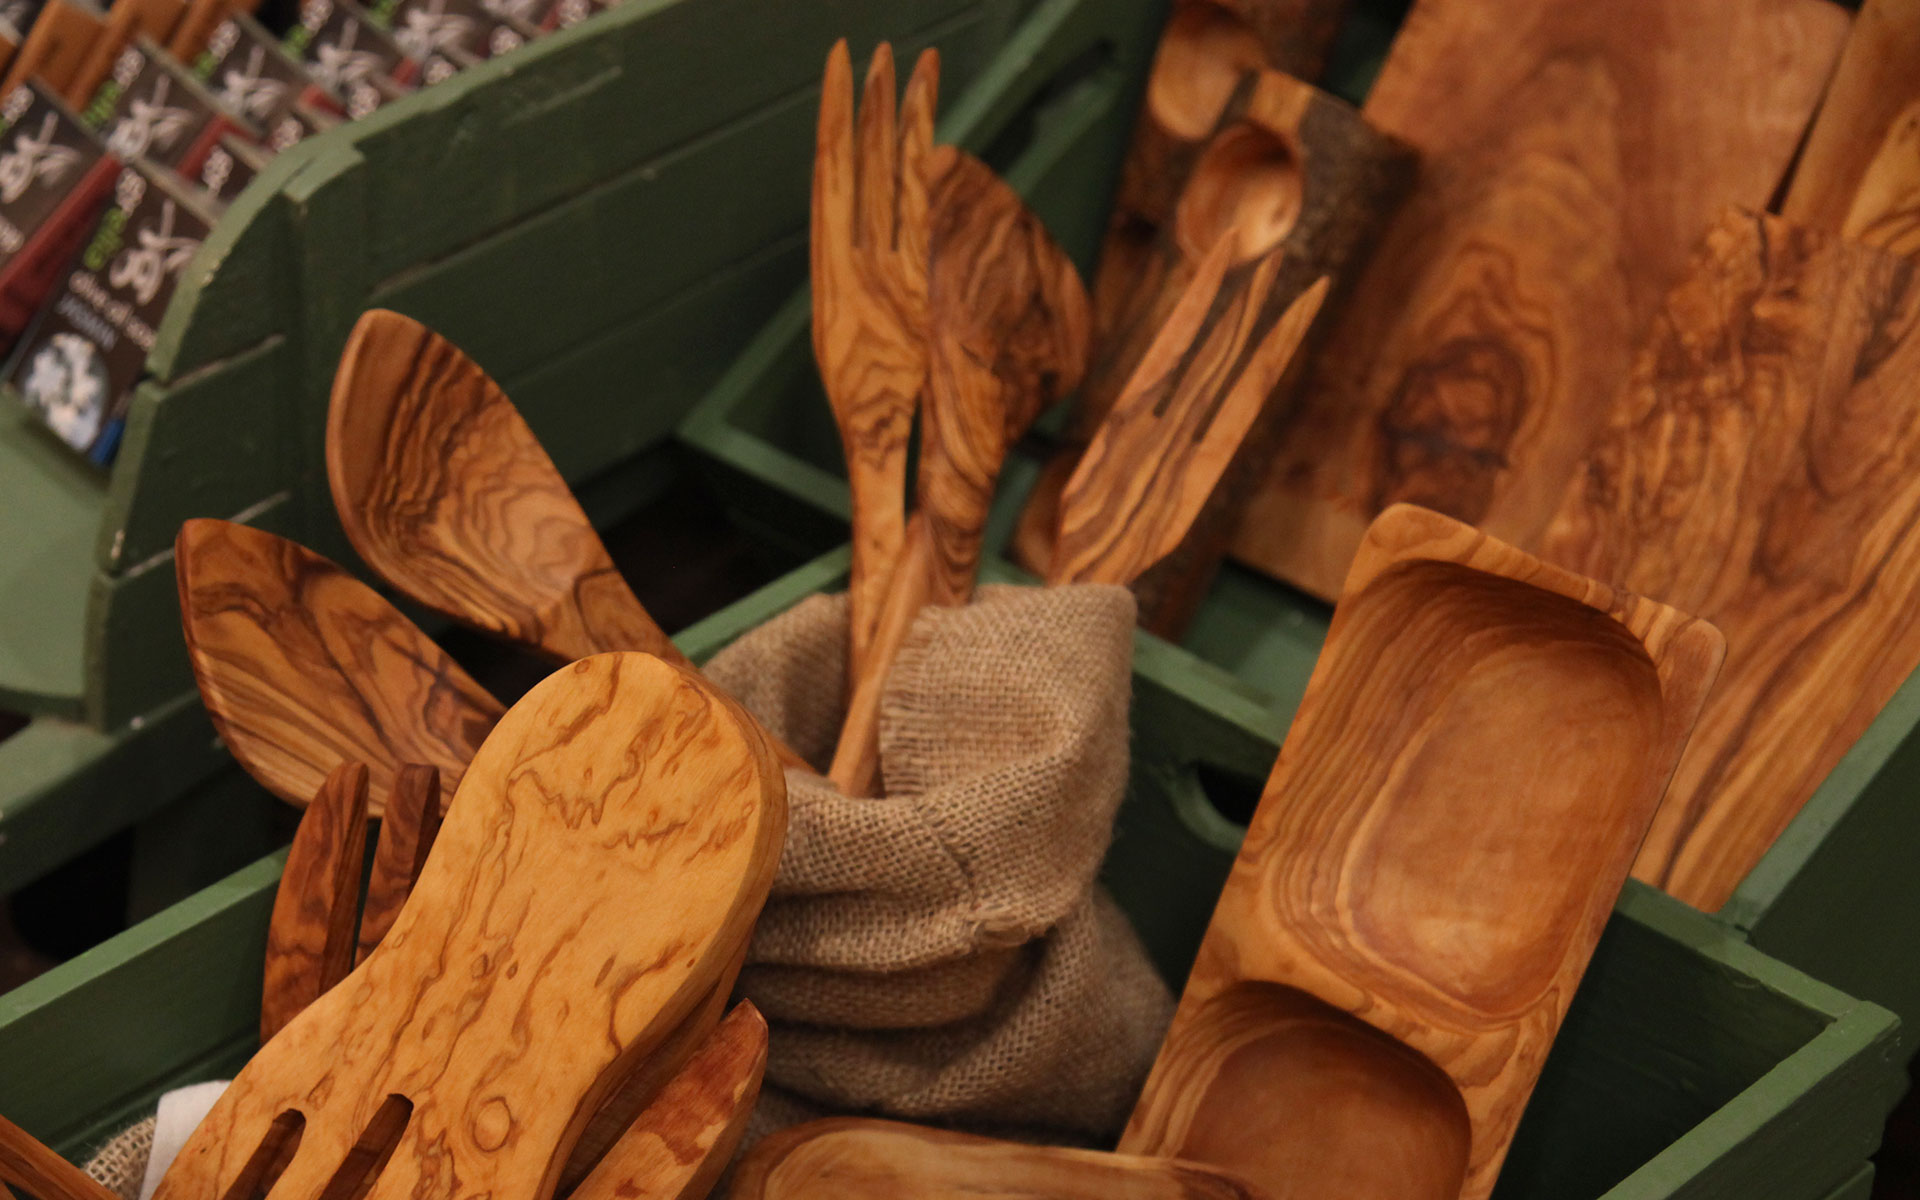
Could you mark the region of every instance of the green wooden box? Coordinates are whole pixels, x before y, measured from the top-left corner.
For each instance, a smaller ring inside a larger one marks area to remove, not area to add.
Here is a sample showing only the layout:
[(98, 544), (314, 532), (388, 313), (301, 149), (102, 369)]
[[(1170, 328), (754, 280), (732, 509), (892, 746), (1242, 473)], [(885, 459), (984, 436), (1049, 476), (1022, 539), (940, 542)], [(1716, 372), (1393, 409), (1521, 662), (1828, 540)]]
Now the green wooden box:
[(832, 40), (846, 35), (861, 59), (884, 37), (904, 56), (939, 46), (947, 134), (1006, 160), (1032, 140), (1065, 140), (1080, 169), (1071, 208), (1086, 223), (1103, 216), (1165, 0), (634, 0), (299, 146), (279, 157), (216, 225), (163, 319), (116, 463), (103, 473), (66, 454), (16, 402), (0, 405), (0, 707), (35, 719), (0, 745), (0, 893), (157, 808), (226, 762), (196, 701), (179, 631), (171, 541), (184, 518), (216, 515), (263, 526), (352, 563), (327, 499), (321, 436), (330, 377), (353, 320), (368, 306), (393, 307), (427, 321), (470, 351), (511, 393), (567, 478), (577, 483), (622, 475), (608, 491), (637, 496), (635, 457), (657, 448), (805, 274), (808, 188), (819, 73)]
[[(1863, 1195), (1882, 1122), (1901, 1086), (1893, 1015), (1825, 986), (1745, 945), (1721, 924), (1636, 884), (1623, 895), (1541, 1079), (1497, 1194), (1507, 1200), (1700, 1198), (1803, 1200)], [(0, 1110), (75, 1157), (146, 1107), (160, 1089), (234, 1070), (254, 1048), (264, 932), (282, 859), (263, 860), (0, 1000)], [(1133, 780), (1104, 875), (1172, 981), (1183, 977), (1239, 836), (1231, 814), (1244, 809), (1277, 748), (1278, 719), (1230, 675), (1143, 634), (1136, 640)], [(684, 633), (680, 644), (698, 659), (813, 592), (844, 585), (845, 550), (820, 558)]]

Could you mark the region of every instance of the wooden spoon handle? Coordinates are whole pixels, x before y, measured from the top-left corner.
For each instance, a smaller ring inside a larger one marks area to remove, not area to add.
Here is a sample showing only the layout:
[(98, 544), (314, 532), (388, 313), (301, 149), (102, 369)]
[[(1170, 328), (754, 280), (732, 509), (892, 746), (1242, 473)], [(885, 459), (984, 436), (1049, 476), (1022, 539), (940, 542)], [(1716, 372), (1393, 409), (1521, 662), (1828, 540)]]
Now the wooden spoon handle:
[(931, 588), (932, 550), (924, 521), (917, 514), (909, 523), (905, 549), (897, 565), (866, 664), (856, 681), (828, 777), (846, 796), (870, 796), (878, 782), (878, 723), (887, 675), (920, 610), (925, 606)]
[(361, 916), (356, 961), (365, 959), (386, 935), (419, 876), (441, 826), (442, 814), (439, 771), (423, 764), (408, 764), (399, 769), (381, 826), (363, 912)]
[(261, 1011), (261, 1040), (265, 1043), (350, 971), (354, 958), (360, 875), (364, 860), (369, 774), (365, 764), (350, 761), (334, 769), (312, 800), (299, 824), (277, 892), (268, 934)]
[(19, 1127), (0, 1116), (0, 1180), (26, 1192), (35, 1200), (117, 1200), (113, 1193)]

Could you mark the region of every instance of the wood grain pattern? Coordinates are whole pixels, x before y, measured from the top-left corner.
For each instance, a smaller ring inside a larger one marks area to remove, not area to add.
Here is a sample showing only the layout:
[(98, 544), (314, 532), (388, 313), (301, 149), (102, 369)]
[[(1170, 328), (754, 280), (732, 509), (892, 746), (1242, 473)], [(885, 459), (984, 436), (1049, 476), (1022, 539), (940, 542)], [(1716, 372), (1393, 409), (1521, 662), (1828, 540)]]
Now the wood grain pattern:
[(291, 803), (303, 806), (341, 762), (365, 762), (370, 770), (370, 814), (383, 814), (398, 767), (413, 761), (438, 768), (444, 789), (456, 786), (479, 746), (504, 709), (398, 610), (332, 562), (276, 535), (228, 522), (198, 519), (183, 524), (175, 548), (183, 632), (199, 689), (215, 727), (238, 761), (264, 786)]
[(1920, 98), (1916, 100), (1893, 119), (1879, 149), (1867, 167), (1841, 230), (1847, 237), (1910, 258), (1920, 258)]
[(699, 1200), (708, 1195), (737, 1149), (757, 1100), (766, 1062), (768, 1033), (765, 1020), (750, 1002), (742, 1002), (718, 1025), (694, 1055), (573, 1194), (573, 1200)]
[(298, 1148), (272, 1190), (281, 1198), (491, 1194), (548, 1200), (588, 1115), (703, 1001), (741, 952), (772, 881), (785, 826), (784, 779), (763, 737), (734, 705), (696, 677), (644, 654), (610, 654), (577, 661), (536, 686), (501, 719), (462, 780), (426, 868), (388, 937), (349, 977), (295, 1019), (240, 1072), (160, 1183), (160, 1200), (210, 1200), (225, 1196), (278, 1117), (296, 1112), (304, 1122)]
[[(1907, 154), (1900, 154), (1901, 130), (1920, 124), (1920, 4), (1912, 0), (1867, 0), (1860, 7), (1781, 206), (1781, 215), (1798, 225), (1887, 244), (1874, 230), (1886, 200), (1869, 194), (1882, 191), (1893, 162), (1905, 161), (1909, 190), (1920, 191), (1920, 141), (1907, 143)], [(1920, 196), (1913, 196), (1905, 206), (1910, 224), (1920, 226)], [(1884, 158), (1880, 180), (1870, 187), (1874, 167)]]
[(0, 82), (0, 94), (6, 94), (31, 77), (41, 78), (50, 89), (64, 97), (85, 60), (89, 49), (105, 26), (104, 14), (70, 0), (47, 0)]
[[(880, 782), (878, 728), (887, 670), (869, 668), (854, 686), (828, 777), (844, 795), (858, 797), (875, 795)], [(921, 610), (926, 606), (934, 574), (931, 543), (924, 533), (922, 517), (917, 512), (908, 523), (905, 543), (869, 654), (869, 663), (891, 664), (896, 658)]]
[(1728, 639), (1727, 663), (1637, 862), (1636, 875), (1707, 911), (1719, 908), (1904, 680), (1920, 665), (1920, 471), (1920, 265), (1770, 217), (1731, 212), (1714, 227), (1654, 322), (1612, 424), (1578, 473), (1543, 544), (1551, 560), (1694, 612), (1718, 624)]
[(1413, 501), (1471, 522), (1525, 550), (1536, 546), (1573, 469), (1599, 433), (1630, 366), (1633, 347), (1702, 230), (1726, 203), (1764, 204), (1779, 182), (1834, 64), (1847, 29), (1847, 13), (1825, 0), (1625, 0), (1591, 5), (1549, 0), (1417, 0), (1362, 111), (1377, 129), (1406, 141), (1422, 157), (1419, 179), (1359, 277), (1317, 361), (1283, 445), (1236, 536), (1233, 553), (1244, 562), (1323, 597), (1333, 597), (1371, 516), (1395, 501)]
[(1264, 1190), (1230, 1172), (1190, 1162), (1001, 1141), (891, 1121), (835, 1117), (772, 1133), (756, 1144), (735, 1173), (732, 1200), (947, 1200), (1263, 1200), (1292, 1193)]
[(1202, 263), (1063, 489), (1060, 522), (1048, 581), (1130, 583), (1179, 545), (1206, 503), (1315, 319), (1328, 287), (1324, 279), (1309, 287), (1277, 315), (1269, 303), (1284, 251), (1274, 251), (1244, 266), (1233, 265), (1233, 240), (1221, 239)]
[(418, 322), (390, 310), (371, 310), (359, 318), (335, 375), (326, 434), (328, 477), (338, 515), (355, 549), (381, 576), (421, 603), (453, 619), (567, 662), (608, 650), (638, 650), (687, 666), (687, 661), (631, 592), (566, 483), (505, 393), (463, 351)]
[(364, 763), (348, 762), (334, 769), (308, 805), (291, 845), (276, 893), (267, 939), (260, 1022), (262, 1043), (270, 1041), (285, 1025), (346, 976), (353, 967), (360, 910), (360, 884), (366, 849), (368, 771)]
[(950, 146), (935, 149), (928, 326), (930, 371), (923, 415), (916, 498), (932, 551), (931, 600), (942, 605), (963, 604), (971, 593), (988, 512), (1006, 451), (1044, 409), (1079, 386), (1086, 369), (1091, 336), (1087, 295), (1073, 264), (1022, 200), (985, 163)]
[(919, 58), (896, 121), (894, 68), (890, 46), (882, 42), (870, 63), (856, 131), (850, 56), (843, 38), (830, 51), (823, 80), (812, 189), (811, 264), (814, 348), (820, 374), (839, 429), (847, 466), (853, 514), (849, 688), (865, 661), (895, 561), (904, 545), (907, 447), (928, 370), (926, 345), (929, 244), (929, 172), (938, 77), (938, 55), (930, 49)]
[(1213, 1162), (1294, 1196), (1480, 1198), (1489, 1194), (1526, 1101), (1720, 660), (1722, 641), (1713, 627), (1670, 608), (1552, 567), (1446, 517), (1404, 504), (1385, 511), (1363, 541), (1313, 675), (1207, 931), (1171, 1029), (1119, 1148)]
[(114, 1194), (13, 1123), (0, 1116), (0, 1182), (20, 1189), (34, 1200), (117, 1200)]
[(363, 960), (386, 936), (426, 862), (441, 825), (442, 813), (439, 771), (423, 764), (408, 764), (398, 769), (382, 818), (363, 909), (360, 916), (356, 961)]

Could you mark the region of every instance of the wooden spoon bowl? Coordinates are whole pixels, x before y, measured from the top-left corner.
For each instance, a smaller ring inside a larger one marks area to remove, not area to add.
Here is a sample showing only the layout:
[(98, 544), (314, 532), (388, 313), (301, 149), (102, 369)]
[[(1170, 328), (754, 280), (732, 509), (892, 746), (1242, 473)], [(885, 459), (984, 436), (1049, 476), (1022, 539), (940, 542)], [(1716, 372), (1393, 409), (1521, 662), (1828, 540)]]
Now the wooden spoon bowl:
[(1147, 115), (1173, 136), (1188, 140), (1200, 140), (1210, 135), (1245, 76), (1267, 66), (1267, 54), (1257, 34), (1233, 11), (1209, 0), (1178, 0), (1163, 32), (1149, 78), (1146, 100)]
[(1251, 262), (1278, 247), (1292, 231), (1301, 213), (1304, 187), (1299, 151), (1275, 129), (1243, 121), (1222, 132), (1201, 156), (1175, 211), (1175, 235), (1182, 252), (1191, 262), (1200, 262), (1222, 237), (1235, 238), (1234, 264)]

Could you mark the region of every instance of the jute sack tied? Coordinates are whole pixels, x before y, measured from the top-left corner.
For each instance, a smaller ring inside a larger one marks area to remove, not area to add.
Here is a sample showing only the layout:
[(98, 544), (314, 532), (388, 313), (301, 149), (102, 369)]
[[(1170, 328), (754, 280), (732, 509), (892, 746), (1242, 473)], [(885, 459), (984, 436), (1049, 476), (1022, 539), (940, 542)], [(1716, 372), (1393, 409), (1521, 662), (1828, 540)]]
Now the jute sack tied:
[[(1062, 1140), (1101, 1141), (1119, 1132), (1171, 1016), (1172, 999), (1124, 917), (1094, 882), (1126, 784), (1133, 596), (1122, 587), (986, 588), (965, 608), (923, 611), (889, 674), (881, 712), (882, 797), (850, 799), (816, 776), (789, 770), (789, 831), (776, 882), (756, 930), (740, 985), (773, 1024), (766, 1094), (752, 1134), (827, 1112), (863, 1112)], [(830, 760), (845, 707), (846, 605), (843, 596), (813, 597), (736, 642), (708, 665), (706, 673), (810, 761)]]

